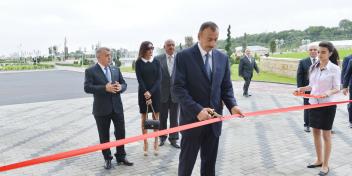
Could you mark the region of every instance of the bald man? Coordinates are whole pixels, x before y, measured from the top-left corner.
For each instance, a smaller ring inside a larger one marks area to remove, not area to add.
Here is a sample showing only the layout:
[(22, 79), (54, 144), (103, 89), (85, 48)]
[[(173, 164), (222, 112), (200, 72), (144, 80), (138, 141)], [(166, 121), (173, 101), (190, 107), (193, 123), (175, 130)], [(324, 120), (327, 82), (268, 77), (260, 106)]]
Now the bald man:
[[(175, 49), (175, 42), (171, 39), (165, 40), (164, 47), (165, 53), (155, 57), (156, 60), (159, 60), (162, 70), (161, 92), (160, 107), (160, 130), (163, 130), (167, 128), (167, 120), (169, 116), (170, 128), (178, 126), (178, 105), (174, 96), (171, 90), (172, 86), (171, 79), (173, 73), (175, 54), (176, 56)], [(180, 138), (178, 132), (169, 134), (168, 140), (170, 141), (171, 146), (176, 148), (180, 148), (176, 141)], [(164, 136), (160, 136), (160, 146), (164, 145), (167, 138), (165, 134)]]

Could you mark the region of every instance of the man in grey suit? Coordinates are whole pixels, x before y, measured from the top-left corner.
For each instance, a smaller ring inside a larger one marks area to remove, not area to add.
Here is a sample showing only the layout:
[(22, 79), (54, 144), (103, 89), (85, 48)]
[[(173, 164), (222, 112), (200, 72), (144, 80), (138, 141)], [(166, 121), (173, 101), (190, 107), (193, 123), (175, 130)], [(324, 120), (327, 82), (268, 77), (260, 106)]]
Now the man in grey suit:
[[(171, 90), (172, 87), (171, 78), (173, 71), (174, 66), (175, 50), (175, 43), (172, 39), (167, 39), (164, 44), (165, 54), (162, 54), (155, 57), (155, 59), (159, 61), (162, 69), (161, 93), (160, 105), (160, 130), (163, 130), (167, 128), (167, 123), (168, 115), (169, 113), (170, 128), (178, 126), (178, 106)], [(169, 140), (172, 146), (176, 148), (180, 148), (180, 146), (176, 143), (179, 138), (179, 134), (177, 132), (169, 135)], [(160, 136), (160, 146), (164, 145), (167, 138), (165, 134), (164, 136)]]
[(259, 75), (259, 69), (254, 58), (251, 56), (251, 52), (250, 49), (247, 48), (245, 51), (244, 57), (240, 59), (239, 68), (239, 76), (243, 77), (243, 78), (245, 82), (243, 88), (243, 96), (247, 97), (251, 96), (248, 92), (248, 90), (251, 80), (253, 76), (253, 72), (254, 68), (255, 70)]

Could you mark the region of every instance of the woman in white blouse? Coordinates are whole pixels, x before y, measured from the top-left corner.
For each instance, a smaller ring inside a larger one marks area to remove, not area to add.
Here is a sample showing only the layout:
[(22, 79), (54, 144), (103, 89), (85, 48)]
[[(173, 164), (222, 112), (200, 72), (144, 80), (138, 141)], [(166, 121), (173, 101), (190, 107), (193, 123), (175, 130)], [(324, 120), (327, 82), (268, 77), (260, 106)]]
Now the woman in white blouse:
[[(310, 94), (318, 96), (322, 98), (310, 98), (309, 101), (310, 104), (318, 104), (323, 103), (330, 102), (334, 101), (334, 94), (338, 93), (340, 89), (341, 71), (338, 65), (338, 54), (332, 43), (328, 42), (320, 42), (319, 45), (319, 61), (311, 66), (309, 72), (309, 85), (304, 87), (300, 87), (293, 93), (295, 94), (302, 93), (306, 91), (311, 91)], [(313, 134), (315, 147), (317, 158), (314, 163), (308, 165), (307, 167), (310, 168), (322, 167), (318, 175), (327, 175), (329, 171), (328, 161), (329, 161), (331, 150), (331, 130), (333, 122), (335, 117), (336, 109), (336, 105), (331, 106), (323, 107), (318, 108), (310, 109), (309, 113), (310, 127), (314, 128), (313, 129)], [(323, 138), (324, 146), (322, 146), (322, 142), (321, 138)], [(324, 151), (322, 150), (324, 147)]]

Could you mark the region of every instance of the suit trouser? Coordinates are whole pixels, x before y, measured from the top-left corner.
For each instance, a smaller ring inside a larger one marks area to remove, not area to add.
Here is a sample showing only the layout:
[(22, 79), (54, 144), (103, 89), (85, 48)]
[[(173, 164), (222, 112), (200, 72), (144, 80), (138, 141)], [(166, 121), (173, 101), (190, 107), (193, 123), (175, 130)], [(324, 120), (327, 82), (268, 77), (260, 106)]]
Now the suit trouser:
[(252, 77), (243, 77), (243, 78), (245, 81), (243, 88), (243, 94), (246, 95), (248, 94), (248, 91), (249, 87)]
[[(99, 135), (100, 143), (103, 143), (110, 142), (110, 126), (112, 120), (114, 127), (114, 133), (116, 140), (123, 139), (125, 138), (125, 129), (124, 114), (122, 113), (115, 114), (114, 112), (109, 115), (105, 116), (94, 116), (96, 121), (97, 126)], [(117, 160), (125, 158), (126, 154), (123, 144), (122, 146), (116, 147), (116, 151), (115, 156)], [(102, 152), (105, 160), (112, 160), (113, 158), (111, 155), (111, 150), (109, 149), (103, 149)]]
[[(350, 123), (352, 123), (352, 103), (350, 103), (346, 106), (348, 106), (349, 120)], [(351, 93), (352, 89), (352, 86), (349, 86), (349, 93), (350, 91), (349, 95), (349, 99), (352, 100), (352, 91)]]
[[(304, 125), (305, 127), (309, 127), (309, 109), (305, 109), (304, 112)], [(309, 104), (309, 99), (307, 98), (303, 98), (304, 102), (304, 105), (309, 105), (310, 103)]]
[(197, 158), (198, 152), (200, 148), (200, 154), (201, 161), (201, 176), (215, 176), (215, 168), (218, 149), (219, 139), (220, 138), (215, 136), (212, 130), (212, 125), (207, 125), (197, 128), (202, 128), (200, 136), (195, 136), (183, 135), (181, 141), (181, 150), (179, 160), (178, 176), (188, 176), (192, 175), (192, 171)]
[[(179, 126), (178, 125), (178, 103), (176, 103), (172, 102), (171, 97), (169, 97), (168, 101), (164, 103), (163, 102), (161, 103), (160, 114), (160, 130), (168, 129), (167, 128), (167, 121), (169, 115), (170, 128)], [(176, 133), (173, 133), (169, 134), (169, 141), (179, 140), (179, 135), (177, 131)], [(161, 140), (166, 140), (167, 136), (165, 135), (161, 136), (160, 137)]]

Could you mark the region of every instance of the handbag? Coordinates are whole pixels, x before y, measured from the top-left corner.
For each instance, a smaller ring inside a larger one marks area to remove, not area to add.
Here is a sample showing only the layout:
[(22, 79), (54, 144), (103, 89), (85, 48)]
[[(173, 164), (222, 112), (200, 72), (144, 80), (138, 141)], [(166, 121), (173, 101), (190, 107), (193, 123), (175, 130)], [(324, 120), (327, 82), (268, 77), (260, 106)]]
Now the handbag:
[(149, 106), (147, 103), (147, 108), (146, 119), (144, 123), (144, 129), (159, 129), (160, 125), (160, 121), (158, 120), (148, 119), (148, 107), (151, 106), (152, 114), (155, 118), (156, 117), (154, 109), (151, 103)]

